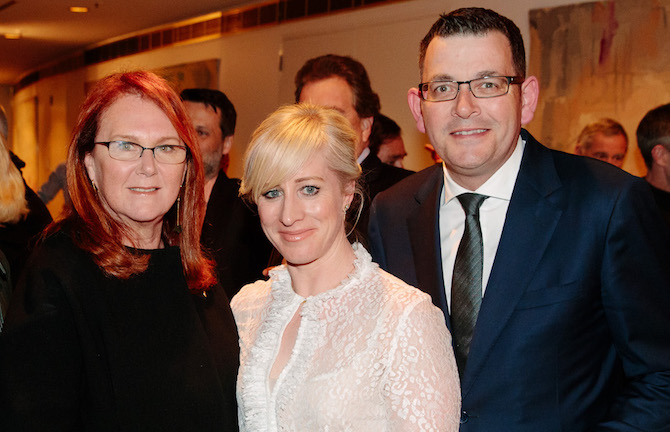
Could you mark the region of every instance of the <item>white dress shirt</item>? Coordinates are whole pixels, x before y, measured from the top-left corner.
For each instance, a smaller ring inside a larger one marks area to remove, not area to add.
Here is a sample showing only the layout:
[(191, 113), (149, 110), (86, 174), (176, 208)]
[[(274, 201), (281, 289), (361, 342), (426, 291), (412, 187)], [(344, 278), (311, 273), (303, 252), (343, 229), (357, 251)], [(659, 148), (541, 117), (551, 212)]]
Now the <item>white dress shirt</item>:
[(484, 295), (487, 283), (489, 278), (502, 232), (509, 204), (521, 163), (525, 142), (519, 137), (516, 147), (509, 159), (481, 186), (475, 191), (467, 190), (456, 183), (451, 177), (443, 163), (444, 181), (444, 186), (441, 193), (439, 215), (439, 226), (444, 287), (448, 306), (451, 307), (451, 289), (453, 269), (459, 244), (463, 235), (465, 220), (465, 213), (457, 197), (461, 194), (471, 192), (488, 196), (480, 208), (480, 223), (482, 231), (484, 255), (483, 260), (482, 289), (482, 296)]
[(366, 147), (361, 153), (358, 157), (357, 160), (358, 164), (361, 164), (371, 152), (369, 148), (370, 147)]

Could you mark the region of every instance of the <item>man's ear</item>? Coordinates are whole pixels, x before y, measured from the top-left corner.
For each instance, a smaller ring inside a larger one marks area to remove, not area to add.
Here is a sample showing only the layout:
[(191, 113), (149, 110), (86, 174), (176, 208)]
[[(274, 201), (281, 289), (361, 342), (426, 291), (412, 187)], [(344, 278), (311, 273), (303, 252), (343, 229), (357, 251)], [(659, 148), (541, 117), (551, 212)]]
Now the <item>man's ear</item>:
[(225, 155), (229, 154), (232, 148), (234, 135), (230, 135), (230, 136), (225, 137), (223, 143), (222, 154)]
[(536, 77), (530, 76), (525, 78), (524, 82), (521, 85), (521, 100), (522, 104), (521, 109), (521, 124), (524, 125), (528, 124), (533, 119), (539, 97), (539, 83)]
[(657, 144), (652, 148), (651, 153), (652, 158), (654, 164), (664, 167), (670, 166), (670, 151), (661, 144)]
[(417, 129), (424, 134), (426, 132), (421, 106), (421, 99), (419, 95), (419, 88), (410, 88), (407, 95), (409, 108), (415, 120)]
[(364, 143), (369, 141), (369, 138), (371, 133), (371, 129), (374, 122), (374, 117), (368, 117), (364, 118), (361, 118), (360, 124), (362, 133), (362, 140)]

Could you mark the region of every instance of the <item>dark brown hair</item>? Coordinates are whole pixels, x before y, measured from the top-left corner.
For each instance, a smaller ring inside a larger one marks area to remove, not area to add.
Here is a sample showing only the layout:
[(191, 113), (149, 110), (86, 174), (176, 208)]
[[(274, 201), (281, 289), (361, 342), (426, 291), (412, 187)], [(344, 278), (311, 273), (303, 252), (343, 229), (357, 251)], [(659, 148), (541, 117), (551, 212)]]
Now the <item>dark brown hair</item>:
[(372, 154), (377, 154), (381, 145), (386, 141), (397, 138), (401, 136), (401, 130), (398, 124), (390, 118), (380, 113), (375, 116), (370, 135), (369, 142), (369, 147)]
[(651, 168), (653, 162), (652, 149), (659, 144), (670, 150), (670, 104), (666, 104), (657, 107), (649, 111), (642, 119), (636, 131), (636, 135), (638, 146), (648, 168)]
[(300, 102), (300, 96), (303, 88), (306, 84), (336, 76), (342, 78), (348, 83), (352, 90), (354, 98), (354, 107), (359, 117), (364, 118), (371, 117), (377, 114), (380, 109), (380, 101), (378, 96), (371, 88), (369, 77), (363, 65), (359, 62), (350, 57), (328, 54), (308, 60), (301, 68), (296, 75), (295, 80), (295, 99), (296, 103)]
[(219, 113), (220, 119), (219, 125), (224, 138), (229, 136), (234, 135), (237, 116), (234, 106), (227, 96), (222, 92), (218, 90), (199, 88), (191, 88), (182, 90), (180, 95), (183, 101), (186, 101), (204, 104), (207, 107), (211, 107), (215, 112)]
[(458, 9), (446, 14), (442, 14), (422, 40), (420, 46), (419, 66), (422, 76), (427, 47), (435, 37), (447, 37), (455, 35), (485, 35), (494, 31), (502, 33), (509, 41), (516, 74), (525, 78), (526, 69), (525, 48), (520, 30), (511, 20), (489, 9), (472, 7)]

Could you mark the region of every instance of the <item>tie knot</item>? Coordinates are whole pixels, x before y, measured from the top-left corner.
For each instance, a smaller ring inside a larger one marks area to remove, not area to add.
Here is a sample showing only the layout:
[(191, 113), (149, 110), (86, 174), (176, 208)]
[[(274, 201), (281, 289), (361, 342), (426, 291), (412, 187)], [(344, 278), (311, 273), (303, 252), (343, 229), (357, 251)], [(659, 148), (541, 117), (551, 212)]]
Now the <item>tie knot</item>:
[(478, 214), (479, 208), (483, 202), (487, 197), (486, 195), (477, 194), (473, 193), (465, 193), (457, 196), (457, 197), (467, 216), (475, 215)]

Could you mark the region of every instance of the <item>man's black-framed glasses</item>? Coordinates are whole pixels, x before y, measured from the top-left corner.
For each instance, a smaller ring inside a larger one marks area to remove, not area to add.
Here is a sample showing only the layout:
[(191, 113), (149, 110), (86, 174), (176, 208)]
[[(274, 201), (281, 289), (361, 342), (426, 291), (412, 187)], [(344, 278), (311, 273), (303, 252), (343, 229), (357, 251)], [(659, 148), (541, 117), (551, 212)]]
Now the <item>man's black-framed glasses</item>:
[(418, 86), (421, 99), (434, 102), (447, 101), (454, 100), (458, 95), (462, 84), (468, 84), (469, 89), (476, 98), (491, 98), (505, 95), (509, 92), (510, 85), (523, 83), (525, 79), (521, 76), (488, 76), (466, 81), (455, 81), (443, 80), (420, 83)]
[(125, 141), (109, 141), (107, 142), (95, 142), (96, 145), (103, 145), (107, 147), (111, 158), (120, 161), (132, 161), (139, 160), (145, 150), (149, 150), (153, 152), (153, 156), (157, 162), (165, 164), (181, 164), (186, 160), (188, 153), (187, 147), (180, 145), (161, 145), (151, 148), (144, 147), (136, 143)]

